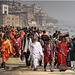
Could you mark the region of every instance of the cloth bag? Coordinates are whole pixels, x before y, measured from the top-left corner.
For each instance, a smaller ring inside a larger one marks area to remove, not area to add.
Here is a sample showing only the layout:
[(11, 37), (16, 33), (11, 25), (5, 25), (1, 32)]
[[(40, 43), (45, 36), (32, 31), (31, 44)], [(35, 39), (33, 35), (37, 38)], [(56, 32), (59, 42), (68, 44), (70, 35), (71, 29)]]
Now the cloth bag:
[(21, 53), (20, 59), (22, 60), (20, 61), (24, 61), (24, 53)]

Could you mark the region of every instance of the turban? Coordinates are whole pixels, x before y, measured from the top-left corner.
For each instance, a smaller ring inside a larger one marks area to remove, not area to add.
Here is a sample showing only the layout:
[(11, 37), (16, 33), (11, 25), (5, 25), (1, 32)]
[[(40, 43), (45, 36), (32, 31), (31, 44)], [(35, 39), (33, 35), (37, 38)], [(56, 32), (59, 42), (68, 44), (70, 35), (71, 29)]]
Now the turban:
[(5, 42), (4, 41), (4, 39), (1, 39), (1, 43)]
[(12, 32), (16, 31), (14, 30), (16, 29), (12, 29)]

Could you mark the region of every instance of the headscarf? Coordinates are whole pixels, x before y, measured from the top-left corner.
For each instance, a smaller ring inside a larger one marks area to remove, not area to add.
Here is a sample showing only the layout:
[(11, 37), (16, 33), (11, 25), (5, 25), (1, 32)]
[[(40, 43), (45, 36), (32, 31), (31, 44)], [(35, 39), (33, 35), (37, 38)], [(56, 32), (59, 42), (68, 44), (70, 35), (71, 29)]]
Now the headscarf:
[(10, 30), (13, 32), (16, 30), (14, 29)]

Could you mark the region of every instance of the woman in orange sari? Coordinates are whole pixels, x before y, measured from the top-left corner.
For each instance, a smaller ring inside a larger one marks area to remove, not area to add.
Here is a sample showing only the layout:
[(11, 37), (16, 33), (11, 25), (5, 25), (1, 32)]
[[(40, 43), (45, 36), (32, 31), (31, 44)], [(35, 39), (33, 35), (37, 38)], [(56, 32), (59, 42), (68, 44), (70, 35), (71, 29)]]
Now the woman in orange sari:
[(6, 63), (10, 55), (13, 55), (11, 54), (15, 55), (15, 50), (11, 45), (10, 41), (8, 39), (6, 40), (3, 39), (1, 40), (0, 51), (2, 59), (2, 62), (1, 67), (5, 68), (6, 67)]
[(7, 50), (8, 50), (8, 43), (4, 44), (2, 44), (6, 41), (2, 39), (1, 42), (2, 43), (0, 49), (2, 60), (1, 68), (2, 67), (6, 68), (5, 67), (5, 64), (7, 61), (9, 57), (9, 54)]

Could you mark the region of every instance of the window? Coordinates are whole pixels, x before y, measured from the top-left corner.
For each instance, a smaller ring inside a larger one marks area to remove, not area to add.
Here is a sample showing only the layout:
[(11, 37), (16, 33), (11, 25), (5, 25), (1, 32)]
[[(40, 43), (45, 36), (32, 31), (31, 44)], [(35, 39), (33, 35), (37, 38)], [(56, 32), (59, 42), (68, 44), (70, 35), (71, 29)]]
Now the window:
[(14, 7), (17, 9), (18, 9), (18, 7)]
[(14, 20), (14, 18), (11, 19)]
[(18, 18), (15, 19), (18, 20)]
[(4, 7), (4, 9), (7, 9), (7, 7)]
[(8, 20), (10, 20), (10, 17), (7, 17)]
[(7, 14), (7, 11), (4, 11), (5, 14)]
[(1, 10), (1, 5), (0, 8)]
[(10, 21), (7, 21), (7, 23), (10, 23)]

